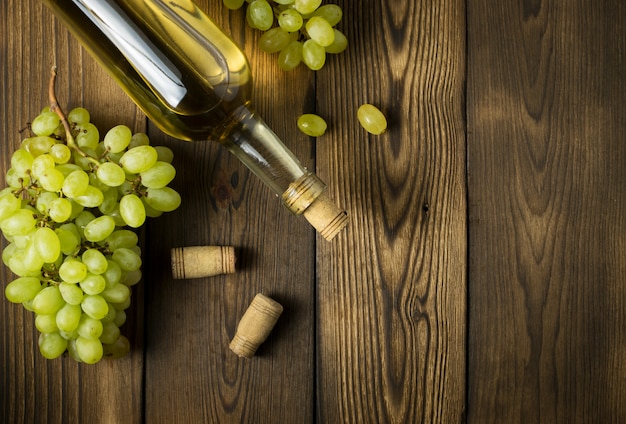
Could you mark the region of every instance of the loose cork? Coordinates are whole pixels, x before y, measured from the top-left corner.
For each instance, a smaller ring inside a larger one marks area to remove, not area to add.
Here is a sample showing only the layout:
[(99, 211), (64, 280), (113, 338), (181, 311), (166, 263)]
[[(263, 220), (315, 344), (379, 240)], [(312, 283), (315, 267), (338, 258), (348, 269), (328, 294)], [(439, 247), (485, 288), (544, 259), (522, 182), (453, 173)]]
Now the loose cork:
[(348, 218), (347, 213), (338, 207), (324, 194), (320, 194), (303, 213), (304, 216), (309, 222), (326, 240), (330, 241), (340, 232), (345, 228), (348, 222)]
[(232, 351), (239, 356), (245, 358), (249, 358), (253, 357), (257, 349), (267, 338), (272, 330), (284, 308), (276, 301), (260, 293), (255, 296), (255, 297), (239, 322), (236, 332), (229, 346)]
[(206, 277), (234, 273), (236, 258), (234, 248), (230, 246), (191, 246), (187, 247), (179, 247), (171, 249), (171, 259), (172, 275), (174, 279), (189, 279)]

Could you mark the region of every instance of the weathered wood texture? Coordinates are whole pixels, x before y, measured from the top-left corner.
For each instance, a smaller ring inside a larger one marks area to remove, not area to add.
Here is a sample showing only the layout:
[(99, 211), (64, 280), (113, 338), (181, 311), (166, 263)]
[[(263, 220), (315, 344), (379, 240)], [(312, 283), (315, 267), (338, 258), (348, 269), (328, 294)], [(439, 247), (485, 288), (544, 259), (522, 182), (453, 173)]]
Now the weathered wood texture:
[[(318, 414), (320, 422), (397, 423), (461, 421), (464, 407), (466, 258), (465, 131), (463, 118), (465, 63), (465, 6), (463, 1), (437, 2), (372, 2), (366, 7), (359, 1), (343, 1), (343, 6), (350, 18), (343, 26), (352, 45), (341, 61), (331, 60), (327, 68), (317, 74), (319, 112), (330, 117), (333, 131), (318, 142), (318, 174), (330, 183), (331, 189), (347, 206), (352, 219), (350, 229), (334, 244), (318, 244), (318, 338)], [(370, 136), (357, 124), (356, 111), (362, 103), (374, 103), (389, 117), (389, 129), (382, 137)]]
[(626, 291), (623, 284), (626, 277), (626, 136), (626, 7), (621, 0), (598, 2), (583, 0), (565, 2), (536, 0), (511, 3), (483, 1), (468, 2), (468, 83), (469, 279), (469, 308), (468, 421), (480, 423), (602, 423), (626, 421)]
[[(59, 97), (67, 109), (83, 104), (102, 130), (122, 121), (175, 150), (178, 173), (174, 186), (183, 194), (184, 208), (152, 221), (143, 232), (145, 280), (135, 288), (131, 317), (124, 329), (134, 348), (126, 359), (86, 367), (66, 358), (49, 361), (39, 355), (32, 313), (3, 299), (0, 304), (0, 423), (309, 423), (409, 423), (626, 422), (625, 314), (626, 234), (626, 100), (626, 8), (620, 0), (524, 1), (505, 4), (485, 1), (337, 0), (346, 13), (341, 26), (351, 40), (348, 52), (329, 58), (326, 68), (315, 74), (302, 69), (285, 74), (276, 67), (276, 59), (257, 50), (258, 33), (246, 27), (242, 11), (228, 12), (218, 0), (202, 0), (197, 3), (243, 46), (254, 68), (256, 108), (306, 165), (329, 184), (329, 194), (350, 213), (351, 226), (332, 243), (321, 240), (303, 219), (291, 216), (269, 190), (218, 144), (178, 142), (158, 132), (38, 0), (6, 0), (0, 6), (1, 114), (0, 172), (5, 173), (26, 124), (46, 103), (48, 71), (54, 61), (60, 66)], [(238, 250), (237, 274), (184, 282), (170, 278), (169, 248), (196, 244), (230, 244)], [(277, 299), (286, 308), (271, 335), (251, 361), (238, 358), (227, 348), (238, 321), (258, 291)], [(367, 101), (381, 107), (389, 119), (389, 131), (381, 137), (368, 136), (357, 124), (356, 108)], [(314, 142), (295, 129), (298, 114), (316, 111), (329, 119), (328, 133)], [(3, 286), (14, 277), (2, 266), (0, 276)]]

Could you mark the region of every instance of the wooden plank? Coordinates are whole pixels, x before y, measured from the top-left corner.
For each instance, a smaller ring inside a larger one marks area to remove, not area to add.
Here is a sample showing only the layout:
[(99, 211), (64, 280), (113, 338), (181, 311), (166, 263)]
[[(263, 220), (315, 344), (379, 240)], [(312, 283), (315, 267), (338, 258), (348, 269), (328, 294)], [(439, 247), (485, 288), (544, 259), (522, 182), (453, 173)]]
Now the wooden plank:
[[(349, 229), (332, 244), (318, 243), (318, 377), (317, 390), (319, 422), (385, 423), (461, 422), (464, 409), (466, 256), (464, 90), (465, 58), (465, 2), (346, 0), (340, 2), (345, 12), (342, 28), (349, 38), (349, 50), (340, 57), (331, 57), (327, 66), (317, 77), (319, 112), (330, 120), (331, 130), (317, 142), (317, 168), (320, 176), (329, 183), (331, 196), (346, 206), (351, 219)], [(374, 103), (388, 116), (389, 129), (382, 137), (368, 136), (359, 126), (355, 112), (362, 103)]]
[[(10, 304), (3, 296), (0, 305), (0, 377), (0, 421), (10, 423), (18, 422), (31, 423), (101, 422), (134, 423), (142, 420), (142, 311), (141, 296), (135, 296), (134, 305), (129, 311), (129, 322), (124, 331), (132, 340), (133, 352), (127, 357), (118, 361), (105, 361), (93, 366), (78, 364), (67, 356), (50, 361), (40, 355), (37, 343), (38, 333), (34, 326), (34, 315), (19, 305)], [(11, 154), (19, 145), (23, 136), (20, 131), (48, 102), (48, 81), (51, 66), (55, 63), (59, 66), (58, 97), (66, 111), (76, 106), (84, 106), (92, 112), (92, 120), (103, 131), (116, 124), (123, 122), (137, 130), (145, 129), (145, 121), (131, 102), (80, 48), (77, 43), (38, 0), (8, 0), (0, 8), (0, 26), (3, 76), (0, 91), (2, 110), (0, 157), (0, 169), (3, 176), (10, 164)], [(3, 265), (0, 277), (3, 287), (15, 277)], [(7, 242), (3, 239), (0, 245), (4, 248)]]
[(514, 5), (484, 1), (469, 2), (468, 122), (470, 241), (470, 315), (468, 383), (469, 422), (482, 423), (566, 422), (571, 423), (626, 421), (626, 365), (624, 361), (626, 333), (626, 292), (623, 288), (626, 270), (626, 195), (625, 139), (626, 93), (626, 8), (621, 0), (600, 2), (576, 0), (565, 3), (553, 1), (524, 1)]
[[(148, 247), (149, 267), (146, 282), (146, 421), (151, 423), (204, 422), (306, 423), (313, 421), (314, 287), (314, 232), (303, 219), (292, 216), (272, 193), (233, 156), (215, 142), (182, 143), (162, 136), (151, 127), (150, 136), (175, 150), (178, 173), (175, 185), (182, 194), (184, 205), (181, 209), (150, 224), (146, 238), (153, 241)], [(310, 101), (312, 74), (302, 69), (286, 74), (276, 66), (276, 57), (260, 52), (256, 43), (259, 34), (246, 26), (243, 10), (229, 12), (219, 0), (196, 2), (205, 11), (244, 48), (250, 60), (255, 81), (255, 103), (260, 114), (302, 161), (312, 169), (313, 150), (309, 139), (297, 130), (295, 122), (305, 103)], [(234, 245), (238, 255), (237, 272), (232, 275), (185, 281), (172, 280), (169, 268), (169, 249), (174, 246), (207, 245)], [(262, 292), (281, 303), (285, 309), (269, 338), (251, 360), (238, 358), (228, 347), (239, 320), (257, 292)]]

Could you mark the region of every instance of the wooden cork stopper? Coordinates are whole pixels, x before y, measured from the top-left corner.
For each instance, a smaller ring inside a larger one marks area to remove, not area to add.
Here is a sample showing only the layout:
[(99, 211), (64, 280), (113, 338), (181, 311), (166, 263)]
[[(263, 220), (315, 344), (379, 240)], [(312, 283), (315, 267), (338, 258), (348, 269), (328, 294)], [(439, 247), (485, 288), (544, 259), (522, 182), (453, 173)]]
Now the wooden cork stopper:
[(345, 228), (348, 222), (348, 218), (347, 213), (338, 207), (324, 194), (320, 194), (310, 206), (304, 211), (303, 215), (307, 220), (326, 240), (330, 241), (340, 232)]
[(171, 259), (172, 275), (174, 279), (189, 279), (207, 277), (225, 274), (234, 273), (236, 260), (234, 248), (230, 246), (191, 246), (189, 247), (180, 247), (171, 249)]
[(239, 356), (245, 358), (249, 358), (253, 357), (258, 347), (266, 340), (282, 312), (284, 308), (278, 302), (260, 293), (255, 296), (255, 297), (241, 319), (237, 327), (236, 333), (229, 346), (232, 351)]

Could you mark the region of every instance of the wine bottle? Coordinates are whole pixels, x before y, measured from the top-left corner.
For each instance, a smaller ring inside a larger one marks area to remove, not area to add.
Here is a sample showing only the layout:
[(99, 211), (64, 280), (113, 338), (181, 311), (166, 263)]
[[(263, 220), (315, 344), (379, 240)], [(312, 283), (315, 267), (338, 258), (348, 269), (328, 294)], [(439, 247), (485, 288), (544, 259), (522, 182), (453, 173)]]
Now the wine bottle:
[(307, 170), (254, 110), (252, 99), (252, 80), (250, 66), (244, 53), (211, 19), (190, 0), (42, 0), (46, 4), (160, 130), (175, 138), (188, 141), (213, 140), (222, 144), (239, 159), (273, 191), (282, 198), (284, 205), (296, 215), (302, 214), (327, 241), (333, 239), (347, 224), (347, 214), (333, 203), (324, 193), (326, 186), (314, 173)]

